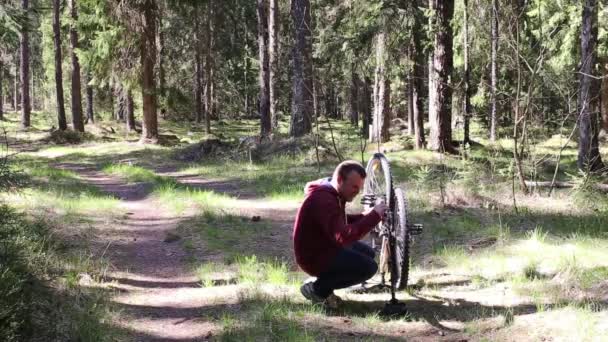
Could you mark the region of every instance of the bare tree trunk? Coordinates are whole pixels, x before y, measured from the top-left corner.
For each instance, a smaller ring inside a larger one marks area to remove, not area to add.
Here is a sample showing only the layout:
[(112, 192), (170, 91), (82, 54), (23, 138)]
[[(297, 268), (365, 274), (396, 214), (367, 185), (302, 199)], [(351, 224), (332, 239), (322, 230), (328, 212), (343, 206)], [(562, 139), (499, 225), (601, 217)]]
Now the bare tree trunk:
[(585, 0), (583, 5), (581, 39), (581, 59), (579, 93), (579, 138), (578, 165), (579, 169), (586, 172), (595, 172), (601, 170), (604, 166), (599, 151), (597, 118), (598, 101), (600, 96), (599, 91), (599, 83), (595, 76), (596, 51), (598, 32), (597, 22), (598, 18), (598, 7), (597, 0)]
[[(159, 84), (158, 88), (160, 101), (157, 100), (158, 104), (157, 108), (162, 116), (166, 110), (164, 107), (165, 94), (166, 83), (165, 79), (164, 58), (164, 44), (165, 40), (163, 26), (163, 13), (166, 9), (162, 6), (159, 11), (160, 11), (160, 15), (157, 16), (158, 20), (156, 41), (157, 47), (157, 58), (158, 74)], [(159, 2), (159, 4), (161, 7), (163, 2)], [(197, 16), (196, 20), (200, 20)]]
[(202, 44), (200, 24), (200, 15), (198, 15), (199, 10), (201, 5), (200, 4), (196, 6), (197, 14), (195, 20), (195, 81), (195, 87), (194, 91), (195, 95), (195, 119), (196, 123), (202, 122), (203, 116), (203, 101), (202, 96), (204, 95), (203, 82), (203, 71), (202, 54), (201, 50), (202, 48)]
[(0, 120), (4, 120), (4, 103), (3, 86), (4, 66), (2, 56), (0, 52)]
[(154, 1), (150, 0), (146, 0), (144, 4), (143, 13), (143, 31), (141, 36), (140, 49), (142, 71), (141, 86), (142, 90), (143, 120), (141, 142), (158, 143), (158, 123), (156, 107), (156, 85), (154, 75), (154, 67), (156, 56), (156, 48), (155, 39), (156, 31), (155, 27), (156, 19), (156, 6)]
[(278, 69), (278, 47), (279, 39), (278, 35), (279, 15), (279, 9), (278, 0), (269, 0), (269, 15), (268, 19), (269, 37), (268, 44), (269, 68), (270, 106), (271, 126), (273, 131), (274, 130), (278, 129), (278, 115), (277, 110), (278, 98), (278, 94), (277, 90), (279, 70)]
[(469, 82), (470, 77), (469, 62), (469, 53), (468, 24), (468, 0), (464, 0), (464, 33), (463, 37), (464, 41), (463, 43), (464, 51), (464, 73), (463, 77), (464, 89), (463, 114), (464, 118), (464, 137), (463, 141), (464, 145), (469, 144), (470, 142), (470, 109), (471, 105), (470, 101), (471, 93)]
[(86, 109), (86, 113), (87, 121), (93, 123), (95, 122), (94, 113), (94, 95), (93, 88), (90, 84), (91, 80), (91, 76), (90, 72), (87, 72), (86, 75)]
[(270, 88), (269, 86), (270, 78), (268, 44), (268, 20), (267, 16), (268, 8), (268, 4), (267, 0), (257, 0), (258, 35), (259, 63), (259, 109), (261, 129), (260, 133), (261, 137), (268, 137), (271, 133), (272, 128), (271, 124), (270, 101)]
[(381, 131), (382, 141), (390, 141), (390, 136), (389, 131), (391, 119), (391, 84), (390, 79), (386, 78), (385, 80), (384, 91), (383, 109), (382, 118), (382, 122)]
[(205, 58), (205, 74), (206, 78), (205, 87), (205, 131), (208, 135), (211, 131), (210, 126), (210, 118), (212, 111), (212, 82), (211, 78), (212, 60), (212, 52), (210, 48), (211, 42), (211, 37), (213, 29), (212, 24), (212, 10), (213, 2), (207, 2), (206, 15), (207, 22), (205, 39), (206, 37), (206, 46), (207, 46)]
[(78, 17), (77, 10), (76, 0), (69, 0), (70, 15), (73, 22), (70, 27), (71, 57), (71, 62), (72, 66), (71, 73), (71, 91), (72, 117), (73, 129), (84, 133), (84, 125), (82, 111), (80, 65), (76, 51), (78, 48), (78, 34), (75, 25)]
[[(412, 70), (406, 70), (406, 87), (407, 109), (407, 119), (408, 129), (407, 134), (411, 136), (415, 134), (414, 115), (414, 111), (413, 106), (414, 108), (413, 97), (413, 83)], [(408, 48), (408, 56), (411, 61), (411, 48)]]
[[(29, 35), (28, 28), (24, 27), (21, 32), (20, 43), (20, 54), (21, 70), (20, 74), (21, 80), (21, 109), (22, 113), (21, 124), (23, 128), (31, 127), (30, 126), (31, 106), (29, 85), (30, 73), (29, 65), (30, 61), (29, 54), (30, 56)], [(29, 0), (22, 0), (22, 8), (24, 12), (29, 13)]]
[(130, 88), (127, 92), (126, 101), (126, 127), (128, 132), (136, 131), (136, 127), (134, 113), (134, 101), (131, 89)]
[(385, 66), (386, 62), (385, 52), (386, 36), (386, 32), (381, 32), (377, 35), (376, 44), (376, 64), (374, 88), (374, 110), (371, 137), (371, 141), (381, 143), (389, 140), (388, 131), (384, 131), (385, 123), (385, 107), (390, 105), (384, 101), (386, 101), (386, 93), (387, 89), (386, 74)]
[(15, 65), (14, 63), (15, 69), (13, 87), (14, 88), (13, 95), (13, 107), (15, 113), (19, 110), (18, 103), (19, 105), (19, 66), (17, 62), (17, 58), (15, 58)]
[(431, 135), (430, 139), (431, 149), (443, 152), (451, 152), (453, 149), (451, 139), (451, 90), (449, 84), (453, 64), (452, 35), (451, 21), (453, 16), (454, 8), (454, 0), (432, 0), (433, 9), (435, 14), (434, 23), (434, 42), (433, 61), (431, 71), (431, 78), (429, 108), (429, 118), (431, 125)]
[(349, 115), (351, 123), (354, 127), (358, 127), (359, 117), (358, 105), (357, 100), (359, 96), (358, 94), (359, 84), (359, 80), (358, 76), (356, 72), (354, 63), (351, 63), (351, 79), (349, 91)]
[(492, 0), (492, 9), (491, 32), (491, 103), (490, 126), (490, 141), (496, 141), (496, 133), (498, 116), (497, 111), (497, 66), (498, 34), (498, 13), (499, 9), (497, 0)]
[(366, 139), (369, 135), (371, 121), (372, 115), (372, 100), (371, 98), (372, 94), (371, 90), (372, 84), (371, 80), (368, 76), (364, 78), (362, 93), (361, 102), (361, 107), (360, 111), (362, 114), (362, 134)]
[(313, 111), (313, 99), (312, 48), (311, 15), (310, 4), (310, 0), (293, 0), (291, 9), (294, 27), (295, 41), (295, 45), (293, 53), (293, 85), (292, 114), (290, 128), (290, 136), (295, 137), (299, 137), (311, 132)]
[(53, 0), (53, 31), (54, 37), (55, 59), (55, 72), (56, 94), (57, 117), (58, 121), (58, 126), (60, 130), (67, 130), (67, 125), (64, 101), (62, 66), (61, 36), (60, 25), (60, 10), (61, 0)]
[[(520, 56), (520, 40), (519, 17), (519, 13), (517, 13), (515, 17), (515, 29), (516, 39), (514, 59), (517, 63), (517, 86), (516, 88), (514, 128), (513, 139), (514, 142), (513, 147), (513, 155), (521, 188), (524, 194), (528, 194), (529, 190), (526, 184), (525, 176), (522, 163), (522, 153), (520, 153), (518, 149), (519, 139), (519, 131), (518, 129), (521, 121), (524, 121), (522, 132), (522, 136), (525, 136), (525, 122), (527, 114), (525, 110), (523, 116), (520, 115), (521, 108), (520, 101), (520, 97), (522, 85), (521, 65)], [(523, 150), (523, 140), (522, 138), (522, 152)], [(512, 196), (515, 203), (515, 195)]]
[[(423, 149), (426, 143), (425, 139), (423, 105), (422, 96), (422, 89), (424, 74), (424, 69), (425, 61), (424, 52), (420, 41), (423, 28), (422, 18), (423, 16), (419, 6), (414, 6), (415, 13), (412, 42), (411, 43), (411, 54), (413, 63), (412, 96), (412, 104), (415, 140), (415, 149)], [(419, 1), (414, 2), (414, 4), (418, 5)]]
[(608, 59), (605, 59), (602, 63), (603, 76), (601, 84), (601, 100), (600, 98), (601, 105), (602, 125), (602, 129), (606, 135), (608, 132)]
[(116, 100), (116, 106), (115, 110), (114, 117), (117, 122), (121, 122), (125, 120), (126, 104), (126, 94), (124, 86), (121, 84), (117, 84), (114, 88), (114, 97)]

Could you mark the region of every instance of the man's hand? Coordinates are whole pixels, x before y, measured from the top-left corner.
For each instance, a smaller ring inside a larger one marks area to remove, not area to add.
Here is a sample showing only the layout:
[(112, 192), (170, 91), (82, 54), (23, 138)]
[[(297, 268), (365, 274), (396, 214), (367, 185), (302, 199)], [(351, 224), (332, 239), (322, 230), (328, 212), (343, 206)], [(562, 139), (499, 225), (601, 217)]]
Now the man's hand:
[(380, 217), (384, 217), (384, 215), (387, 209), (387, 207), (383, 200), (379, 200), (373, 208), (374, 211), (376, 211)]

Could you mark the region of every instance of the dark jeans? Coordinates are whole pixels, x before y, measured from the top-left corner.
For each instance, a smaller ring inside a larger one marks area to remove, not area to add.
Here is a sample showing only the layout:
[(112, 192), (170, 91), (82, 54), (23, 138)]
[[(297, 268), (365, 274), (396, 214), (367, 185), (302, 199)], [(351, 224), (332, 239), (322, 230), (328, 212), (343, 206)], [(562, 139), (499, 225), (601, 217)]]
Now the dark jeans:
[(333, 290), (343, 288), (362, 283), (374, 276), (377, 271), (378, 266), (374, 259), (375, 253), (371, 247), (364, 243), (358, 241), (348, 247), (344, 248), (339, 252), (331, 263), (329, 269), (319, 275), (313, 286), (316, 294), (322, 297), (326, 297), (333, 293)]

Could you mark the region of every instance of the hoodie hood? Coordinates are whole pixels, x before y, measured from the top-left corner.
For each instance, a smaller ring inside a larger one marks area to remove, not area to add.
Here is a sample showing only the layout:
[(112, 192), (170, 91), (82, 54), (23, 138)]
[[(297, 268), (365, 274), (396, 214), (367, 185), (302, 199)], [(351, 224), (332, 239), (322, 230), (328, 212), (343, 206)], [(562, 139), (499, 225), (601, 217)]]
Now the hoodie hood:
[(304, 188), (305, 195), (307, 196), (314, 192), (319, 191), (327, 191), (333, 194), (338, 195), (337, 191), (336, 190), (331, 184), (331, 177), (327, 177), (306, 183), (305, 187)]

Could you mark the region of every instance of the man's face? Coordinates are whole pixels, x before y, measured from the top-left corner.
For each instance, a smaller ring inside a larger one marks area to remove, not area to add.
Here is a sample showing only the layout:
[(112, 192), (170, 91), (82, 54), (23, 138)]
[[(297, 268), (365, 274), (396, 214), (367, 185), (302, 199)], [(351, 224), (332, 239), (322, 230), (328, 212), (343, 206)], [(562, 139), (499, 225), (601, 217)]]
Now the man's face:
[(348, 202), (351, 202), (357, 195), (363, 187), (364, 179), (356, 171), (352, 171), (343, 179), (338, 179), (338, 191), (341, 197)]

